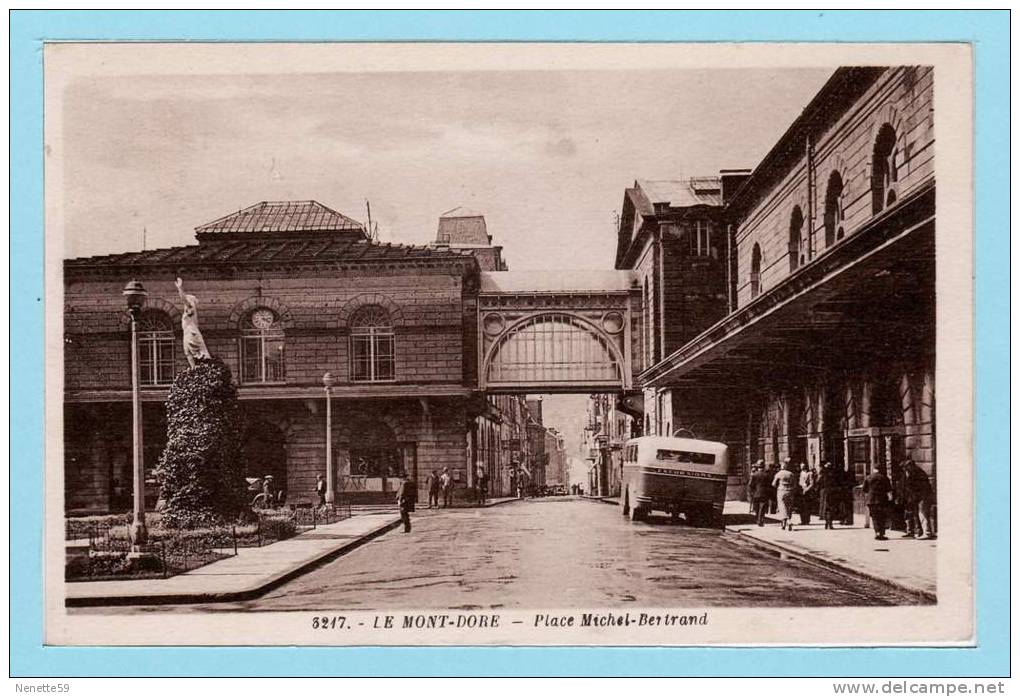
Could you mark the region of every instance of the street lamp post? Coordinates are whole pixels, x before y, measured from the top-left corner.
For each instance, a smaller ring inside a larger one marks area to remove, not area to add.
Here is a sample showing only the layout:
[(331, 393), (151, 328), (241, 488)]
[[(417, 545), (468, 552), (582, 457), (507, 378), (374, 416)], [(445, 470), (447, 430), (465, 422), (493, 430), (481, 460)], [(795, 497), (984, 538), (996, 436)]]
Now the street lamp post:
[(132, 400), (133, 454), (133, 520), (130, 531), (132, 546), (131, 554), (136, 556), (143, 554), (147, 539), (147, 532), (145, 520), (145, 481), (143, 447), (143, 422), (140, 396), (139, 353), (137, 324), (147, 293), (141, 282), (132, 279), (125, 287), (123, 291), (127, 304), (131, 322), (131, 366)]
[(322, 383), (324, 387), (326, 402), (326, 425), (325, 429), (326, 463), (326, 487), (325, 500), (328, 506), (332, 506), (335, 502), (335, 490), (334, 471), (332, 461), (332, 429), (331, 398), (332, 388), (335, 383), (335, 379), (330, 372), (326, 372), (322, 378)]

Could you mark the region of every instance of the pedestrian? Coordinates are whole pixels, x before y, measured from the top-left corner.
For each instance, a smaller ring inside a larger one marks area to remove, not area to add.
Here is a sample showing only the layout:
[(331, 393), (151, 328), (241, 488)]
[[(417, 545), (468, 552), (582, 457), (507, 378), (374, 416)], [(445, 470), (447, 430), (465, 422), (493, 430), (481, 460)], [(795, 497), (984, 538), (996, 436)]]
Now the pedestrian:
[(407, 473), (401, 475), (402, 480), (397, 492), (397, 501), (400, 513), (401, 520), (404, 526), (403, 533), (411, 533), (411, 526), (410, 513), (414, 511), (417, 496), (416, 485), (414, 481)]
[(438, 470), (433, 470), (429, 475), (426, 482), (428, 493), (428, 508), (439, 507), (439, 495), (441, 486), (440, 477)]
[(815, 475), (807, 465), (802, 463), (799, 478), (800, 496), (799, 507), (800, 521), (801, 525), (809, 525), (811, 514), (814, 508), (814, 502), (817, 497), (817, 493), (815, 489), (816, 480)]
[(769, 474), (764, 470), (764, 461), (760, 460), (753, 466), (749, 487), (750, 495), (756, 522), (759, 527), (763, 527), (766, 513), (772, 497), (773, 491)]
[(825, 520), (824, 529), (834, 529), (833, 522), (838, 510), (839, 504), (840, 487), (841, 483), (835, 466), (829, 462), (825, 462), (819, 475), (818, 481), (815, 486), (819, 493), (819, 516)]
[(488, 491), (488, 475), (483, 467), (479, 466), (478, 471), (477, 483), (478, 489), (479, 500), (481, 504), (485, 504), (486, 502)]
[(319, 474), (316, 479), (315, 492), (318, 498), (318, 505), (321, 507), (326, 504), (326, 484), (323, 475)]
[(905, 502), (907, 529), (904, 537), (911, 537), (931, 539), (937, 539), (932, 524), (931, 507), (935, 501), (934, 490), (927, 475), (913, 460), (908, 458), (903, 464), (903, 475), (905, 479)]
[(796, 498), (797, 476), (794, 472), (792, 462), (787, 458), (782, 469), (774, 475), (772, 482), (775, 492), (777, 504), (777, 513), (781, 520), (781, 525), (784, 530), (793, 531), (792, 513)]
[(443, 471), (440, 477), (440, 483), (443, 500), (443, 507), (446, 508), (450, 507), (453, 487), (453, 480), (448, 467), (444, 467)]
[(874, 472), (864, 479), (863, 490), (876, 540), (886, 540), (885, 532), (887, 528), (887, 512), (892, 486), (890, 481), (886, 475), (886, 468), (884, 464), (878, 464)]
[(262, 491), (264, 500), (263, 503), (263, 507), (270, 508), (274, 507), (276, 499), (272, 475), (266, 475), (263, 479)]
[(841, 507), (842, 517), (841, 524), (848, 526), (854, 525), (854, 490), (858, 484), (852, 466), (846, 466), (840, 473), (842, 477), (841, 498)]

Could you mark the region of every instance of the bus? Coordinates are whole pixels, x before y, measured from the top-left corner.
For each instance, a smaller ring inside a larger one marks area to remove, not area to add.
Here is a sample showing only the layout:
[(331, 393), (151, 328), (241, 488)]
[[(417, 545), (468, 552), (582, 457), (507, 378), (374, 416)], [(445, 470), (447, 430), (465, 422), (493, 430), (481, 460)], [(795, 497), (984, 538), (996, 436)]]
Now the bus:
[(648, 436), (630, 439), (623, 448), (622, 513), (633, 521), (641, 520), (651, 511), (661, 511), (671, 514), (676, 521), (682, 513), (688, 522), (700, 526), (721, 527), (723, 507), (727, 488), (728, 448), (724, 443), (684, 438)]

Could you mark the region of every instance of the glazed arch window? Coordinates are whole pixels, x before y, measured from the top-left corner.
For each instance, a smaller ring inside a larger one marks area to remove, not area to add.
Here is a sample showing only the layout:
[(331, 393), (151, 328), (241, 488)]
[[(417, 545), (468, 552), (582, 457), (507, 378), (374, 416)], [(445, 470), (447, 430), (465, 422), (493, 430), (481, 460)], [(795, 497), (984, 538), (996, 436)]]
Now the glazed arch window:
[(285, 341), (284, 331), (279, 318), (275, 312), (267, 308), (257, 308), (245, 317), (241, 332), (241, 379), (243, 383), (251, 384), (262, 383), (279, 383), (285, 381), (285, 361), (284, 357)]
[(825, 241), (827, 247), (844, 238), (844, 214), (843, 203), (844, 183), (839, 173), (834, 171), (830, 176), (826, 190), (824, 214)]
[(370, 305), (362, 308), (353, 316), (350, 323), (351, 331), (350, 341), (351, 367), (351, 380), (357, 382), (383, 382), (395, 380), (395, 339), (393, 326), (389, 315), (384, 308), (377, 305)]
[(759, 244), (755, 243), (752, 252), (750, 275), (750, 281), (751, 299), (755, 298), (761, 293), (761, 276), (762, 254)]
[(895, 185), (898, 179), (898, 152), (896, 142), (896, 133), (892, 126), (886, 122), (880, 129), (874, 145), (872, 160), (872, 203), (873, 215), (878, 213), (896, 201), (896, 194)]
[(147, 311), (142, 313), (138, 323), (138, 337), (140, 384), (144, 386), (159, 386), (171, 384), (174, 378), (174, 337), (171, 320), (165, 313), (156, 311)]

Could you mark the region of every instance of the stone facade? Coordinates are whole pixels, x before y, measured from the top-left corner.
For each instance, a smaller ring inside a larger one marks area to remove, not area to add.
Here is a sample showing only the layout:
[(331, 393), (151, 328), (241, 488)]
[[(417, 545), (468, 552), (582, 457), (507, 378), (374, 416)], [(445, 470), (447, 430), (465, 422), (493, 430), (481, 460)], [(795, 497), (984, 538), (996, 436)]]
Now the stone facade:
[[(278, 230), (268, 223), (259, 230), (225, 233), (202, 226), (197, 246), (65, 261), (65, 392), (66, 508), (73, 511), (125, 510), (130, 504), (130, 323), (120, 291), (129, 279), (141, 280), (148, 292), (140, 337), (143, 356), (157, 356), (162, 369), (144, 374), (142, 387), (146, 468), (152, 470), (165, 442), (164, 405), (171, 376), (187, 366), (181, 342), (180, 305), (173, 278), (183, 276), (187, 293), (197, 296), (201, 329), (211, 354), (225, 362), (233, 372), (247, 426), (246, 470), (249, 477), (272, 475), (291, 503), (312, 499), (315, 479), (325, 464), (325, 393), (321, 379), (328, 370), (337, 382), (332, 389), (333, 449), (338, 486), (352, 497), (389, 499), (402, 469), (415, 475), (421, 487), (428, 471), (449, 466), (462, 489), (470, 483), (467, 424), (475, 417), (472, 394), (475, 366), (475, 299), (478, 265), (470, 253), (372, 243), (359, 228)], [(379, 374), (357, 375), (355, 352), (367, 359)], [(384, 325), (368, 330), (357, 327), (366, 309)], [(259, 330), (254, 319), (270, 327)]]
[(659, 419), (731, 445), (731, 497), (742, 497), (749, 462), (761, 458), (770, 464), (789, 459), (814, 465), (829, 461), (852, 472), (859, 482), (879, 463), (889, 466), (895, 479), (899, 463), (909, 456), (935, 480), (934, 409), (935, 246), (933, 72), (927, 67), (840, 68), (726, 206), (730, 306), (727, 315), (646, 372), (647, 384), (663, 393), (666, 412)]

